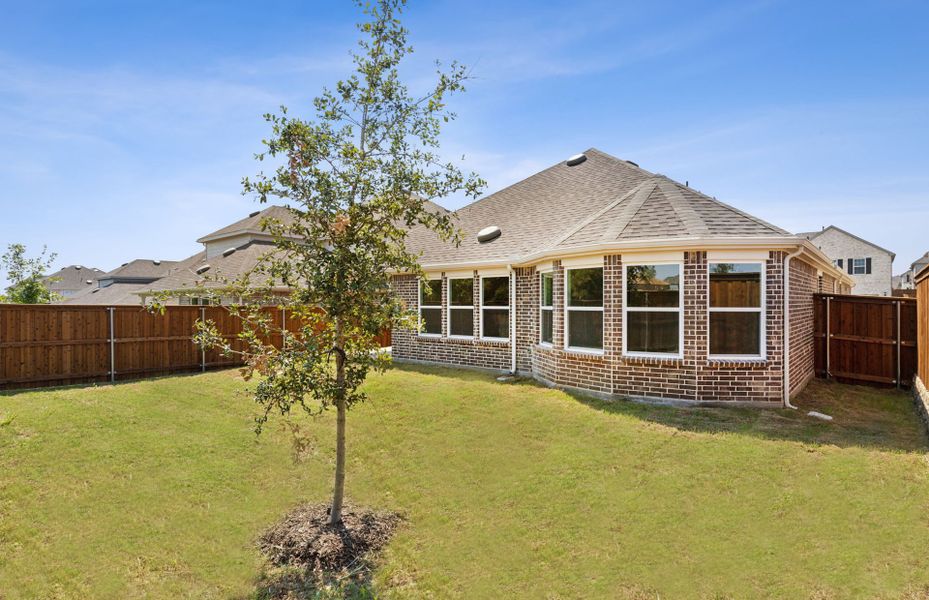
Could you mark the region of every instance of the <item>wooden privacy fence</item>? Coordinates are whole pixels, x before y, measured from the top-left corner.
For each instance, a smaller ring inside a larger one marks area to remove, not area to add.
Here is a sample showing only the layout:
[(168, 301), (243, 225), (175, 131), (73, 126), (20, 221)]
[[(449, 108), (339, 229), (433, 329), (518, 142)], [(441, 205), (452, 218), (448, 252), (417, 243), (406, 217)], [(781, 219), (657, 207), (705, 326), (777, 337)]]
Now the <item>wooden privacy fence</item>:
[(849, 383), (886, 386), (909, 387), (917, 367), (917, 302), (911, 298), (857, 296), (830, 294), (817, 294), (814, 298), (814, 350), (816, 375)]
[[(238, 356), (224, 356), (217, 350), (202, 351), (192, 340), (195, 323), (201, 319), (212, 319), (226, 339), (230, 340), (235, 349), (242, 349), (244, 343), (236, 338), (242, 331), (242, 321), (222, 307), (168, 306), (163, 314), (150, 312), (138, 306), (16, 305), (0, 304), (0, 389), (11, 389), (123, 380), (241, 365)], [(263, 309), (288, 331), (298, 332), (300, 324), (294, 319), (288, 319), (288, 311), (280, 306)], [(276, 332), (269, 341), (279, 348), (282, 343), (282, 335)], [(380, 335), (381, 346), (390, 345), (390, 333)]]

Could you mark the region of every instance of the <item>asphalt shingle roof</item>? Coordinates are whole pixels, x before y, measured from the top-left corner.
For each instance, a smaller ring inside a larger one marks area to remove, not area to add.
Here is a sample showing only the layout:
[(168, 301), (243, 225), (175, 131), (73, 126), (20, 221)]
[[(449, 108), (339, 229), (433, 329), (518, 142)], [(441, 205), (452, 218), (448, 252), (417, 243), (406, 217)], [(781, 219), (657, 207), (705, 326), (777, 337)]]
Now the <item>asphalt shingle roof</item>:
[(253, 212), (248, 216), (238, 221), (204, 236), (197, 240), (199, 242), (236, 235), (248, 231), (262, 231), (261, 223), (264, 218), (268, 218), (278, 220), (284, 222), (289, 222), (291, 218), (291, 213), (287, 207), (275, 205), (266, 207), (262, 210)]
[[(620, 241), (646, 240), (672, 240), (676, 238), (776, 238), (793, 237), (790, 233), (661, 175), (651, 173), (633, 164), (593, 149), (584, 152), (588, 159), (572, 168), (561, 162), (509, 187), (462, 208), (454, 213), (463, 238), (460, 247), (439, 240), (435, 234), (422, 227), (413, 228), (408, 238), (408, 249), (421, 253), (422, 264), (446, 264), (517, 260), (523, 255), (550, 249), (566, 249)], [(477, 241), (477, 232), (490, 225), (501, 227), (502, 235), (494, 241), (482, 244)]]
[(87, 267), (79, 265), (69, 265), (50, 275), (45, 279), (47, 287), (52, 291), (73, 290), (82, 290), (96, 284), (97, 279), (105, 273), (101, 270), (96, 268)]

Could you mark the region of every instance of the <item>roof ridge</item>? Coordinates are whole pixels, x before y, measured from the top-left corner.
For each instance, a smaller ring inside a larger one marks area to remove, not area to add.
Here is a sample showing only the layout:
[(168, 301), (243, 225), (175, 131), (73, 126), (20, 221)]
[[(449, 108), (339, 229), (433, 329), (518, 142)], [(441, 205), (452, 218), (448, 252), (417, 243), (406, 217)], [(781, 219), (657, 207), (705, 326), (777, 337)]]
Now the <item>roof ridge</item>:
[[(488, 199), (509, 189), (540, 176), (564, 164), (567, 160), (559, 160), (559, 161), (529, 176), (514, 182), (487, 195), (477, 199), (470, 203), (450, 212), (457, 215), (463, 210), (472, 208)], [(618, 164), (630, 169), (637, 170), (650, 176), (654, 176), (654, 174), (625, 160), (619, 158), (592, 147), (582, 153), (584, 154), (593, 153), (609, 159)]]
[(618, 238), (625, 230), (654, 191), (658, 185), (659, 180), (654, 176), (640, 184), (639, 188), (636, 192), (635, 196), (631, 199), (630, 203), (624, 207), (617, 220), (600, 238), (603, 239)]
[(645, 180), (618, 198), (612, 201), (598, 211), (596, 211), (573, 226), (565, 233), (558, 237), (550, 244), (546, 247), (555, 247), (562, 243), (610, 210), (635, 194), (645, 184), (650, 180)]
[(700, 234), (705, 234), (709, 233), (709, 228), (704, 219), (700, 217), (681, 192), (679, 186), (672, 180), (664, 176), (659, 184), (660, 188), (667, 198), (673, 210), (682, 221), (688, 231), (694, 231)]
[[(834, 229), (860, 241), (872, 247), (887, 253), (895, 259), (896, 254), (889, 250), (846, 230), (834, 225), (829, 225), (815, 235), (814, 237), (818, 237), (828, 229)], [(812, 241), (813, 238), (807, 238)]]

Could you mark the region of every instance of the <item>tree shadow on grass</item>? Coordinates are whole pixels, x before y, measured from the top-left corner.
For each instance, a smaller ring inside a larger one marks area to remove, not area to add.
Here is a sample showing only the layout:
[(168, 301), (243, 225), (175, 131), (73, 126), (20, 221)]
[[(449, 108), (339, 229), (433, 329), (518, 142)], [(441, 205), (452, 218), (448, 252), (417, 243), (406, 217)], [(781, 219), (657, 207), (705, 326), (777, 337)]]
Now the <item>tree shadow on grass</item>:
[(343, 578), (332, 578), (321, 583), (310, 570), (296, 567), (268, 567), (255, 582), (255, 592), (238, 600), (370, 600), (379, 597), (371, 580), (372, 567), (365, 564), (354, 576)]
[[(794, 401), (799, 410), (766, 408), (673, 406), (636, 402), (623, 399), (605, 400), (581, 392), (569, 391), (564, 392), (585, 406), (609, 413), (625, 415), (691, 432), (706, 433), (731, 433), (773, 440), (909, 452), (924, 452), (929, 450), (929, 438), (909, 392), (841, 384), (815, 378)], [(472, 370), (403, 364), (394, 368), (469, 381), (495, 381), (493, 374)], [(808, 411), (816, 411), (833, 416), (833, 421), (824, 421), (808, 415)], [(545, 387), (532, 379), (522, 379), (516, 384), (534, 388)]]

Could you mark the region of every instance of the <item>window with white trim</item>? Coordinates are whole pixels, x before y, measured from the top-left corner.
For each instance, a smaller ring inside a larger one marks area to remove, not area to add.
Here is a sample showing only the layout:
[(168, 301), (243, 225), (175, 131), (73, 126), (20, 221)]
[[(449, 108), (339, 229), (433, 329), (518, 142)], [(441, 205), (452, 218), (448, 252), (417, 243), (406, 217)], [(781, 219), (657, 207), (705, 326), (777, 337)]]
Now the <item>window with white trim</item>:
[(419, 321), (421, 335), (441, 336), (442, 332), (442, 279), (435, 279), (437, 280), (420, 281)]
[(481, 337), (485, 339), (502, 340), (509, 340), (509, 284), (510, 278), (506, 276), (489, 276), (481, 278), (481, 298), (480, 325)]
[(554, 297), (553, 290), (553, 273), (549, 272), (540, 273), (540, 342), (544, 344), (552, 344), (553, 340), (553, 315), (554, 317), (553, 302)]
[(603, 347), (603, 267), (566, 269), (565, 290), (565, 308), (566, 312), (565, 325), (566, 346), (570, 349), (602, 351)]
[(765, 283), (764, 262), (733, 263), (725, 262), (710, 262), (709, 267), (709, 353), (711, 357), (726, 357), (759, 358), (764, 356), (765, 316), (764, 311)]
[(859, 275), (867, 274), (867, 262), (865, 258), (853, 258), (852, 261), (852, 274)]
[(474, 315), (473, 306), (473, 277), (467, 278), (448, 278), (449, 293), (448, 320), (450, 337), (473, 337), (473, 319)]
[(624, 269), (624, 295), (623, 310), (624, 318), (623, 335), (624, 353), (632, 355), (671, 357), (681, 357), (683, 344), (683, 287), (682, 282), (683, 266), (681, 262), (671, 263), (625, 264)]

